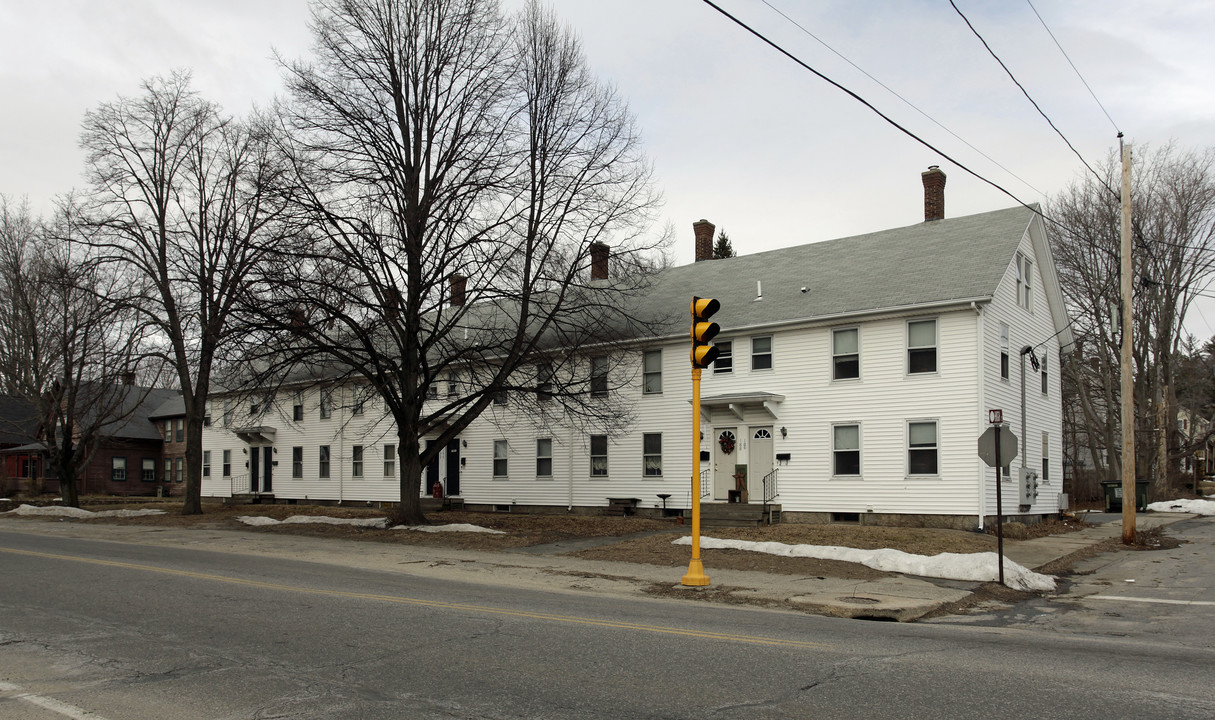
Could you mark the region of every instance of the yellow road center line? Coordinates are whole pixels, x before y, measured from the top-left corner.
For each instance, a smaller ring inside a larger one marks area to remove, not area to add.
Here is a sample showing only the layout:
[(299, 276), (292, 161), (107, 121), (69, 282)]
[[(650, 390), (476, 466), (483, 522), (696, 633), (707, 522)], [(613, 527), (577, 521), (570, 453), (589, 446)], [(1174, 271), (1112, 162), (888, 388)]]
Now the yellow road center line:
[(635, 630), (664, 634), (764, 645), (804, 648), (829, 648), (829, 644), (735, 634), (689, 630), (664, 626), (587, 618), (530, 611), (512, 610), (461, 603), (411, 598), (401, 596), (303, 587), (124, 562), (0, 547), (0, 552), (150, 572), (271, 590), (326, 596), (368, 600), (452, 610), (543, 620), (573, 624)]

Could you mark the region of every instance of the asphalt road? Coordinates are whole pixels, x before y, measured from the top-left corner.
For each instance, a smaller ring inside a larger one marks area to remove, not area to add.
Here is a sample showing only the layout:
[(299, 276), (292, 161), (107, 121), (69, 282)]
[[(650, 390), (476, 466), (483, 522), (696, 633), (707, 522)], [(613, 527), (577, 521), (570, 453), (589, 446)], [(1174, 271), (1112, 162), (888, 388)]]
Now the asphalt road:
[(1110, 718), (1209, 718), (1215, 716), (1215, 687), (1208, 681), (1215, 654), (1209, 642), (1183, 645), (1153, 637), (1045, 633), (1032, 628), (876, 623), (699, 603), (506, 588), (417, 576), (406, 567), (383, 571), (224, 553), (12, 532), (0, 531), (0, 718), (75, 718), (97, 720), (212, 718), (1055, 718), (1076, 715)]

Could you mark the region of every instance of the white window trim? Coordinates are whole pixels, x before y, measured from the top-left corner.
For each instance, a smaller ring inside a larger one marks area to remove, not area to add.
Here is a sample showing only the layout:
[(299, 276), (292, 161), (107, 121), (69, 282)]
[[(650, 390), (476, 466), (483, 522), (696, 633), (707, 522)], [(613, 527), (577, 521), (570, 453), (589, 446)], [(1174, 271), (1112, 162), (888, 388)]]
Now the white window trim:
[[(503, 480), (509, 478), (509, 457), (510, 451), (509, 442), (504, 439), (493, 439), (491, 462), (491, 478), (498, 480)], [(505, 472), (500, 475), (497, 471), (497, 460), (502, 460), (505, 464)], [(503, 448), (503, 454), (501, 458), (498, 457), (498, 447)]]
[[(605, 434), (600, 435), (588, 435), (588, 476), (592, 479), (604, 479), (610, 477), (610, 438)], [(604, 455), (593, 455), (593, 445), (595, 437), (604, 437)], [(603, 474), (595, 474), (594, 469), (594, 458), (602, 456), (605, 460), (605, 468)]]
[[(382, 456), (383, 466), (383, 476), (387, 479), (392, 479), (397, 477), (396, 469), (397, 455), (395, 443), (385, 443), (383, 446)], [(392, 448), (391, 454), (388, 448)]]
[[(918, 377), (939, 375), (941, 366), (940, 337), (940, 317), (917, 317), (907, 319), (905, 323), (904, 334), (905, 349), (904, 354), (904, 367), (905, 375)], [(932, 321), (934, 330), (934, 342), (932, 346), (935, 352), (934, 372), (911, 372), (911, 350), (916, 349), (923, 349), (930, 346), (912, 346), (910, 342), (910, 325), (914, 323)]]
[[(830, 344), (829, 349), (831, 357), (831, 382), (859, 382), (861, 378), (861, 334), (859, 326), (850, 326), (846, 327), (831, 328), (829, 342)], [(843, 378), (835, 378), (835, 361), (837, 357), (842, 357), (854, 353), (848, 353), (841, 355), (837, 355), (835, 351), (835, 337), (837, 332), (849, 331), (850, 330), (855, 330), (857, 339), (857, 349), (855, 355), (857, 359), (857, 374), (855, 377)]]
[[(831, 424), (831, 435), (830, 439), (831, 449), (830, 463), (831, 477), (835, 479), (857, 480), (862, 479), (864, 474), (863, 431), (862, 423), (858, 421), (846, 421)], [(835, 427), (850, 427), (855, 426), (857, 430), (858, 473), (849, 475), (836, 473), (835, 460), (835, 454), (838, 450), (835, 446)]]
[[(719, 339), (713, 345), (719, 348), (719, 354), (718, 359), (713, 362), (713, 374), (731, 374), (733, 370), (734, 358), (733, 347), (734, 343), (734, 339)], [(720, 367), (717, 362), (723, 358), (723, 354), (720, 354), (720, 347), (723, 343), (729, 345), (730, 349), (724, 356), (730, 358), (730, 364), (725, 367)]]
[[(939, 418), (911, 418), (904, 423), (904, 456), (906, 477), (918, 479), (931, 478), (939, 478), (941, 467), (941, 424)], [(911, 462), (910, 453), (912, 449), (910, 443), (910, 424), (929, 423), (934, 423), (936, 428), (935, 436), (936, 442), (935, 446), (937, 465), (937, 472), (928, 474), (912, 474), (911, 469)]]
[[(542, 480), (549, 481), (553, 479), (554, 462), (553, 451), (553, 438), (536, 438), (536, 461), (537, 459), (536, 475), (537, 479)], [(539, 460), (549, 460), (549, 472), (547, 475), (539, 473)], [(539, 442), (548, 440), (548, 454), (544, 455), (540, 454), (540, 449)]]
[[(655, 432), (653, 433), (642, 433), (642, 477), (647, 479), (652, 478), (659, 479), (663, 478), (663, 432)], [(647, 454), (645, 448), (645, 439), (647, 435), (656, 435), (659, 439), (659, 452), (656, 454)], [(647, 473), (646, 468), (646, 460), (651, 457), (658, 457), (658, 474), (653, 474)]]
[[(642, 352), (642, 390), (644, 395), (659, 395), (663, 394), (663, 354), (661, 349), (647, 350)], [(655, 371), (646, 371), (646, 362), (647, 356), (657, 355), (658, 369)], [(649, 383), (647, 378), (652, 375), (657, 375), (658, 381), (658, 390), (649, 390)]]
[[(766, 372), (773, 371), (775, 367), (774, 357), (775, 352), (774, 334), (765, 334), (750, 337), (750, 372)], [(767, 355), (769, 360), (769, 367), (765, 368), (755, 368), (755, 360), (757, 356), (755, 345), (756, 340), (766, 339), (765, 338), (769, 340), (769, 349), (767, 353), (758, 353), (758, 355)]]
[(1010, 382), (1011, 373), (1011, 330), (1007, 323), (999, 323), (1000, 339), (1000, 357), (999, 359), (1000, 365), (999, 369), (1000, 379), (1005, 382)]

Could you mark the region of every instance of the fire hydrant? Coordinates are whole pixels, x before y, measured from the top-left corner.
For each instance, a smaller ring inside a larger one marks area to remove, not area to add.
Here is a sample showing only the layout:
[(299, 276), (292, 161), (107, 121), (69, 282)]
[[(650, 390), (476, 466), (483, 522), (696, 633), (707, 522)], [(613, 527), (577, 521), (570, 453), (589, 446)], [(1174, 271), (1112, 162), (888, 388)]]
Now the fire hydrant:
[(432, 495), (434, 499), (443, 499), (443, 488), (441, 482), (436, 481), (432, 488)]

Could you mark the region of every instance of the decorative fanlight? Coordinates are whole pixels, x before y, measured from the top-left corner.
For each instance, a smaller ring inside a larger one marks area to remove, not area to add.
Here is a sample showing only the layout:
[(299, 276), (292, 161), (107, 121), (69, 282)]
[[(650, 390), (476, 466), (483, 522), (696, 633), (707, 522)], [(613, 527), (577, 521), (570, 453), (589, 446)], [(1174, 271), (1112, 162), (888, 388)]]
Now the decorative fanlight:
[(726, 430), (721, 432), (718, 438), (718, 442), (723, 453), (727, 455), (732, 454), (736, 445), (736, 438), (734, 433), (730, 430)]

